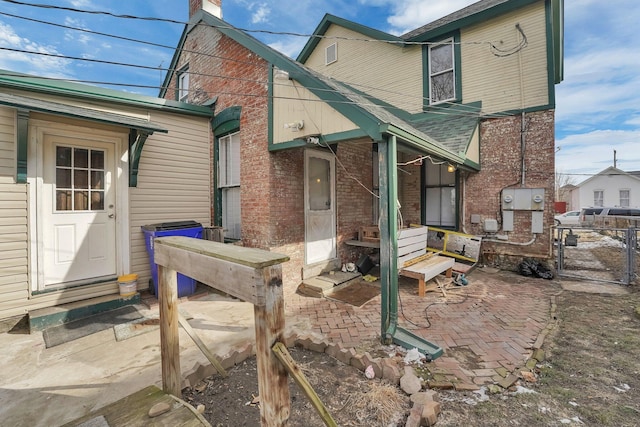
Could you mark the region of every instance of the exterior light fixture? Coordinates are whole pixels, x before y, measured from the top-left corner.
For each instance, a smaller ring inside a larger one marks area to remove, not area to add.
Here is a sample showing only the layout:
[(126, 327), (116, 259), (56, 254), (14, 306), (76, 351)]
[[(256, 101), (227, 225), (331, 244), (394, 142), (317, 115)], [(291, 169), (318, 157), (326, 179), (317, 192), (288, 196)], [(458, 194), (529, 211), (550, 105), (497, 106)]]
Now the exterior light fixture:
[(454, 165), (448, 164), (447, 169), (448, 172), (451, 173), (455, 172), (456, 169)]

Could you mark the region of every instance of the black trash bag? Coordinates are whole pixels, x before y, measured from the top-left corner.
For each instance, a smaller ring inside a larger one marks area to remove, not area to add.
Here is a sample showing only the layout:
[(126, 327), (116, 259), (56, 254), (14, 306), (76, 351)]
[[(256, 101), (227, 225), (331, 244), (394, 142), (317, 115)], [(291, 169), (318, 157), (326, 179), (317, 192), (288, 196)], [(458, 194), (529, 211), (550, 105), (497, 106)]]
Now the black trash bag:
[(519, 273), (524, 276), (530, 277), (534, 277), (543, 278), (548, 280), (553, 279), (553, 272), (549, 268), (539, 261), (530, 258), (526, 258), (519, 264), (518, 269)]

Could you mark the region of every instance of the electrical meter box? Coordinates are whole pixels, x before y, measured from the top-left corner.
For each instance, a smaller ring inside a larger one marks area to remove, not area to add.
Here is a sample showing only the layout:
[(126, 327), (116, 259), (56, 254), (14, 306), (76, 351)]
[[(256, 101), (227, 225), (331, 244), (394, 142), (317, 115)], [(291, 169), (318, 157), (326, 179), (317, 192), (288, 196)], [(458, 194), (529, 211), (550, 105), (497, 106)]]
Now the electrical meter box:
[(501, 202), (502, 210), (505, 211), (521, 210), (530, 211), (544, 211), (545, 188), (511, 188), (502, 190)]

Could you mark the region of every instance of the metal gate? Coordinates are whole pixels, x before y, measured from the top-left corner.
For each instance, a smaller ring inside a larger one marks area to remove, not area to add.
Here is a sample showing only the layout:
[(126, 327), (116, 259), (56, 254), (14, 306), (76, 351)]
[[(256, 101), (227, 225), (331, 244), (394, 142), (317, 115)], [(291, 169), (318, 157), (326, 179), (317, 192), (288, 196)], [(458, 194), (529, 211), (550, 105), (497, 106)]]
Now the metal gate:
[(557, 252), (556, 267), (558, 276), (627, 285), (634, 283), (636, 279), (638, 257), (636, 255), (638, 248), (638, 228), (583, 228), (556, 226), (557, 236)]

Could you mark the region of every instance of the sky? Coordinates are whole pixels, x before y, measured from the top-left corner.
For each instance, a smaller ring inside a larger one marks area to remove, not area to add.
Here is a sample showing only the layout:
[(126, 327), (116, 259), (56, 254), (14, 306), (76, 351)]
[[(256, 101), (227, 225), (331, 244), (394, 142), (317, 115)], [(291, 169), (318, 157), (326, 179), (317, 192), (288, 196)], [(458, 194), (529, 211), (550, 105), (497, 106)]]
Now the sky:
[[(0, 0), (0, 69), (98, 84), (117, 83), (116, 89), (156, 96), (188, 17), (188, 0)], [(627, 171), (640, 171), (640, 38), (635, 33), (640, 22), (639, 0), (565, 0), (565, 80), (556, 87), (556, 169), (568, 182), (576, 184), (614, 164), (614, 149), (618, 168)], [(251, 30), (250, 34), (294, 59), (307, 41), (307, 37), (278, 34), (283, 32), (310, 35), (327, 12), (398, 36), (471, 4), (474, 0), (283, 0), (274, 1), (222, 0), (223, 19), (236, 27)], [(112, 14), (154, 18), (150, 20), (129, 19), (87, 12), (108, 12)], [(73, 30), (64, 26), (89, 30), (103, 35)], [(36, 7), (32, 5), (49, 5), (57, 8)], [(60, 8), (81, 9), (83, 13)], [(45, 21), (56, 26), (34, 21)]]

